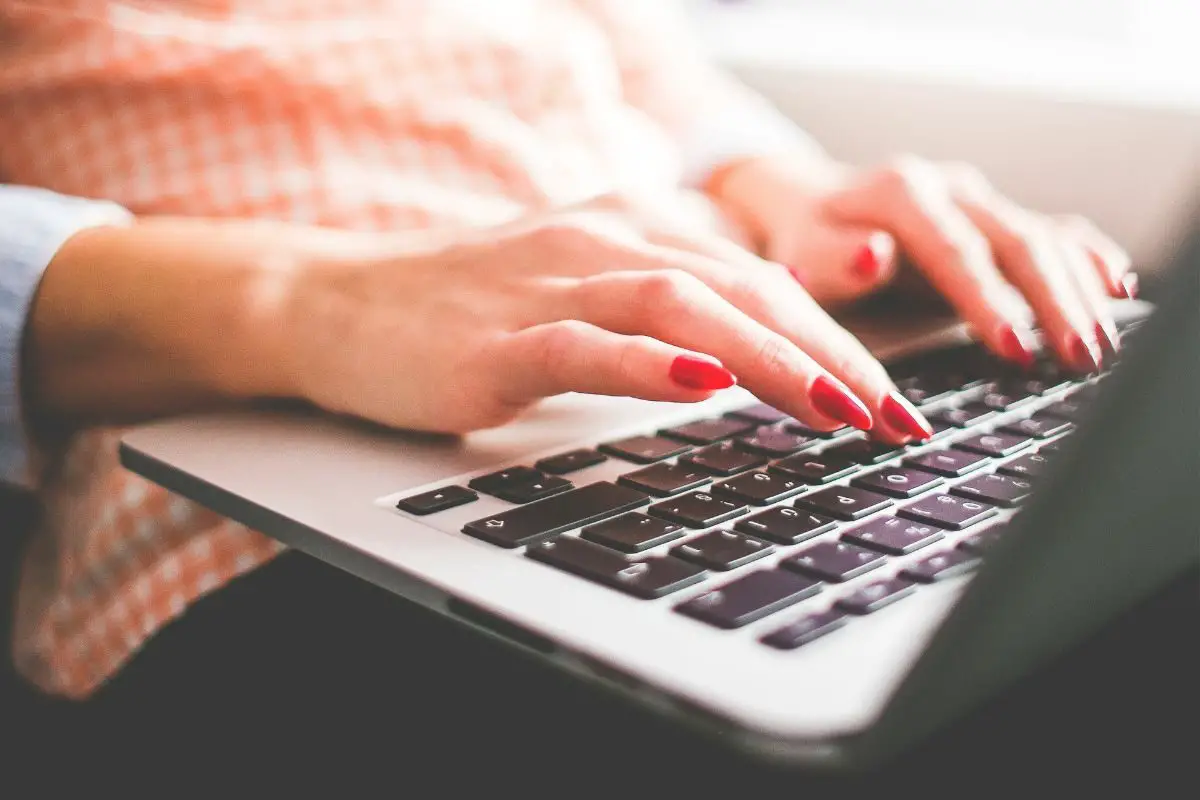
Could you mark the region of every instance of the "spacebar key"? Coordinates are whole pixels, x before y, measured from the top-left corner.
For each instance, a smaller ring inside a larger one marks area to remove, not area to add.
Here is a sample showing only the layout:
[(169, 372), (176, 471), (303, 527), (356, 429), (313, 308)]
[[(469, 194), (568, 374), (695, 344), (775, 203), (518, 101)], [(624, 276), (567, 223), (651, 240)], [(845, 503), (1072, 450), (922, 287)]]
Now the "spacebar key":
[(647, 504), (650, 499), (647, 495), (626, 487), (607, 482), (592, 484), (469, 523), (462, 529), (464, 533), (506, 548), (515, 548), (558, 533), (596, 522), (609, 517)]

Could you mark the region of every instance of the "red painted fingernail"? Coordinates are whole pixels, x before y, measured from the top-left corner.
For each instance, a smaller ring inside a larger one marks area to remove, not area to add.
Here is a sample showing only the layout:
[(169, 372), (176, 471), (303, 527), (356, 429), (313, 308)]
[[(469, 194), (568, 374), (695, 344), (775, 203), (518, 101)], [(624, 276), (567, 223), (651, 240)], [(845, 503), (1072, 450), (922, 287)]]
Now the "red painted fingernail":
[(1097, 322), (1095, 328), (1096, 337), (1098, 342), (1107, 353), (1118, 353), (1120, 345), (1120, 337), (1119, 333), (1111, 323)]
[(1119, 287), (1121, 295), (1127, 298), (1134, 298), (1138, 295), (1139, 283), (1136, 273), (1129, 272), (1119, 280)]
[(735, 376), (717, 361), (689, 355), (680, 355), (672, 362), (669, 372), (671, 379), (680, 386), (691, 389), (708, 391), (728, 388), (736, 384)]
[(877, 255), (872, 247), (868, 244), (863, 247), (857, 255), (852, 265), (852, 268), (855, 275), (864, 280), (872, 280), (880, 271), (880, 264)]
[(1017, 332), (1013, 326), (1005, 324), (1000, 327), (998, 335), (999, 346), (1003, 357), (1020, 365), (1025, 368), (1031, 367), (1035, 361), (1035, 355), (1033, 350)]
[(861, 430), (868, 431), (873, 427), (873, 420), (867, 406), (847, 388), (828, 376), (823, 375), (816, 378), (811, 385), (810, 394), (813, 405), (824, 415), (852, 426)]
[(892, 428), (920, 440), (930, 439), (933, 434), (933, 429), (921, 414), (902, 396), (897, 393), (890, 393), (881, 404), (880, 409), (885, 422)]
[(1077, 334), (1071, 332), (1068, 339), (1068, 350), (1074, 367), (1084, 372), (1097, 372), (1101, 369), (1102, 359), (1098, 345), (1094, 342), (1087, 342)]

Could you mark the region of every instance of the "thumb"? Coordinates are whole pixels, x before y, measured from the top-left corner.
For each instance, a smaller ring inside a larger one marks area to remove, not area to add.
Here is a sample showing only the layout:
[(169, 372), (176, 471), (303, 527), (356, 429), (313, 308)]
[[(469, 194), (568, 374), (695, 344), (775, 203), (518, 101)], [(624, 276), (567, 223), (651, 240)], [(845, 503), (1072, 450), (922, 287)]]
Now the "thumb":
[(815, 226), (784, 250), (772, 254), (773, 259), (785, 263), (814, 299), (822, 303), (841, 303), (857, 299), (877, 289), (889, 281), (896, 272), (897, 248), (894, 238), (884, 231), (863, 226), (826, 224)]

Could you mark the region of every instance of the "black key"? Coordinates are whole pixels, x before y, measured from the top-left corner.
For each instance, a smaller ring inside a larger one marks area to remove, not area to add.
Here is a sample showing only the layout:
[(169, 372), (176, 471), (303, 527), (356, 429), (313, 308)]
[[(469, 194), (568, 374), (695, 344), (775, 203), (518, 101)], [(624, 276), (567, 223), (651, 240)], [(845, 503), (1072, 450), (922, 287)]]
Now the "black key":
[(654, 599), (694, 584), (703, 579), (705, 571), (698, 566), (669, 557), (656, 557), (630, 562), (619, 554), (597, 544), (569, 536), (560, 537), (533, 545), (525, 552), (528, 557), (643, 599)]
[(493, 494), (500, 498), (513, 503), (527, 503), (539, 500), (568, 491), (574, 487), (571, 482), (563, 478), (556, 476), (543, 475), (539, 480), (525, 482), (495, 490)]
[(813, 437), (787, 431), (782, 428), (769, 426), (764, 426), (749, 434), (737, 438), (738, 447), (748, 451), (772, 457), (780, 457), (788, 455), (819, 441)]
[(744, 512), (746, 507), (743, 503), (719, 498), (705, 492), (693, 492), (651, 506), (648, 512), (656, 516), (676, 522), (691, 528), (705, 528), (728, 520)]
[(684, 533), (679, 525), (662, 520), (637, 512), (631, 512), (608, 520), (584, 527), (581, 531), (580, 537), (626, 553), (637, 553), (682, 537)]
[(780, 544), (797, 544), (834, 528), (836, 523), (830, 518), (786, 506), (779, 506), (739, 521), (735, 526), (739, 530), (750, 533)]
[(795, 649), (845, 625), (846, 621), (845, 614), (835, 609), (809, 615), (793, 621), (760, 639), (763, 643), (778, 649), (789, 650)]
[(732, 442), (724, 442), (689, 454), (680, 459), (680, 462), (694, 465), (717, 475), (728, 476), (764, 465), (767, 461), (764, 457), (738, 449)]
[(859, 439), (826, 451), (822, 455), (846, 460), (865, 465), (877, 464), (899, 455), (904, 448), (873, 440)]
[(935, 390), (925, 385), (919, 377), (911, 377), (896, 381), (896, 384), (902, 395), (911, 403), (918, 406), (929, 403), (946, 396), (948, 392), (941, 390)]
[(478, 493), (456, 485), (452, 485), (432, 490), (402, 499), (397, 502), (397, 508), (415, 515), (427, 515), (475, 501), (478, 497)]
[(980, 559), (976, 556), (962, 550), (948, 550), (927, 557), (916, 563), (902, 570), (902, 575), (912, 580), (924, 583), (931, 583), (957, 576), (973, 570), (979, 566)]
[(996, 411), (980, 403), (968, 403), (959, 408), (947, 409), (933, 413), (930, 418), (943, 421), (958, 428), (965, 428), (990, 417), (996, 415)]
[(797, 477), (809, 484), (820, 484), (832, 481), (858, 470), (861, 466), (853, 461), (821, 454), (798, 454), (772, 464), (769, 470), (789, 476)]
[(1018, 477), (1035, 478), (1043, 474), (1048, 461), (1046, 456), (1036, 453), (1028, 453), (997, 467), (997, 472)]
[(795, 501), (795, 505), (844, 520), (855, 520), (892, 504), (892, 500), (876, 493), (850, 486), (834, 486), (800, 497)]
[(928, 522), (937, 526), (954, 530), (961, 530), (970, 526), (997, 513), (997, 509), (992, 505), (947, 494), (937, 494), (920, 500), (901, 509), (898, 515), (924, 522)]
[(842, 540), (891, 555), (904, 555), (931, 544), (943, 538), (944, 534), (934, 527), (893, 517), (881, 517), (842, 534)]
[(1078, 422), (1087, 405), (1086, 401), (1082, 401), (1077, 395), (1048, 405), (1041, 409), (1039, 413), (1073, 422)]
[(908, 498), (944, 482), (943, 478), (933, 474), (905, 467), (893, 466), (857, 477), (852, 481), (852, 485), (902, 499)]
[(598, 482), (534, 503), (505, 511), (493, 516), (474, 521), (464, 526), (463, 532), (506, 548), (515, 548), (552, 535), (601, 520), (646, 504), (650, 499), (643, 493), (607, 482)]
[(1030, 445), (1033, 440), (1022, 435), (998, 431), (980, 434), (955, 443), (951, 446), (959, 449), (995, 457), (1003, 457), (1016, 452)]
[(784, 428), (789, 431), (813, 438), (824, 439), (832, 439), (852, 431), (853, 429), (848, 426), (843, 426), (834, 430), (828, 431), (820, 431), (809, 427), (795, 420), (791, 420), (783, 425)]
[(765, 556), (774, 550), (772, 546), (752, 537), (734, 531), (716, 530), (687, 541), (672, 548), (672, 554), (683, 559), (713, 570), (726, 571), (742, 566)]
[(1002, 430), (1016, 435), (1031, 436), (1037, 438), (1049, 438), (1071, 430), (1074, 426), (1072, 422), (1039, 413), (1033, 415), (1028, 418), (1012, 422), (1004, 426)]
[(951, 450), (933, 450), (905, 460), (905, 464), (914, 468), (946, 477), (958, 477), (982, 466), (988, 461), (987, 457), (978, 454), (949, 449)]
[(566, 474), (605, 462), (608, 458), (594, 449), (579, 449), (555, 456), (542, 459), (535, 463), (536, 468), (546, 473), (558, 475)]
[(768, 505), (800, 491), (805, 488), (805, 484), (796, 478), (790, 478), (777, 473), (754, 471), (731, 479), (715, 485), (712, 491), (751, 505)]
[(995, 387), (985, 393), (982, 399), (982, 404), (997, 411), (1007, 411), (1033, 401), (1038, 396), (1019, 385), (1006, 383)]
[(825, 541), (817, 543), (807, 548), (796, 555), (781, 562), (780, 566), (832, 582), (844, 582), (883, 565), (887, 559), (877, 552), (844, 542)]
[(661, 430), (662, 435), (699, 445), (708, 445), (746, 432), (754, 427), (754, 422), (734, 417), (724, 417), (715, 419), (701, 420), (674, 427)]
[(946, 421), (941, 419), (926, 417), (932, 430), (932, 434), (927, 441), (933, 441), (951, 432), (957, 432), (957, 427)]
[(1045, 445), (1039, 448), (1038, 453), (1045, 455), (1049, 458), (1049, 457), (1062, 451), (1058, 444), (1048, 444), (1050, 445)]
[(680, 605), (676, 610), (686, 615), (715, 626), (728, 629), (741, 627), (815, 595), (821, 588), (819, 582), (796, 574), (775, 570), (763, 570), (750, 574), (710, 591)]
[(523, 483), (539, 481), (547, 477), (542, 471), (533, 468), (524, 466), (516, 466), (474, 478), (469, 481), (468, 486), (477, 491), (494, 495), (499, 491), (505, 490)]
[(655, 436), (637, 436), (614, 442), (600, 445), (599, 449), (604, 452), (635, 463), (647, 464), (662, 460), (686, 452), (691, 449), (688, 445), (672, 440)]
[(1006, 524), (1002, 523), (987, 528), (963, 539), (958, 546), (962, 550), (972, 554), (981, 555), (995, 545), (1002, 537), (1006, 528)]
[(710, 481), (711, 477), (702, 471), (685, 463), (676, 464), (666, 463), (658, 463), (621, 476), (617, 482), (656, 496), (665, 497), (696, 488)]
[(763, 403), (759, 403), (748, 407), (729, 412), (728, 416), (740, 417), (762, 425), (771, 425), (788, 419), (788, 415), (769, 405)]
[(978, 476), (951, 488), (951, 492), (962, 497), (981, 500), (988, 503), (1005, 507), (1014, 507), (1027, 498), (1032, 490), (1032, 485), (1027, 479), (998, 474), (987, 474)]
[(847, 612), (862, 615), (872, 613), (912, 593), (915, 589), (915, 585), (902, 577), (874, 582), (866, 585), (837, 601), (836, 607)]
[(1050, 359), (1044, 359), (1036, 362), (1029, 374), (1013, 379), (1021, 381), (1021, 387), (1026, 391), (1033, 394), (1044, 395), (1068, 385), (1073, 381), (1067, 376), (1056, 362)]

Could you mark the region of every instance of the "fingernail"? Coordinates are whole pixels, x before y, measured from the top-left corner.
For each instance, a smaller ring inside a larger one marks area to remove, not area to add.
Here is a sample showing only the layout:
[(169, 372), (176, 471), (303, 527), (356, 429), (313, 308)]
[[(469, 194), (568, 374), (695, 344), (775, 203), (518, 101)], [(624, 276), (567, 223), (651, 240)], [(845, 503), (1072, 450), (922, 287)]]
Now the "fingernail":
[(921, 414), (902, 396), (894, 392), (885, 397), (881, 404), (880, 409), (885, 422), (893, 429), (907, 434), (919, 440), (923, 440), (931, 438), (933, 434), (933, 429)]
[(1073, 366), (1080, 371), (1087, 373), (1100, 371), (1102, 362), (1102, 357), (1097, 343), (1086, 341), (1076, 333), (1070, 333), (1068, 339), (1068, 350)]
[(680, 355), (672, 362), (669, 372), (671, 379), (677, 384), (689, 389), (709, 391), (728, 388), (736, 384), (736, 379), (733, 374), (717, 361), (689, 355)]
[(858, 253), (852, 264), (852, 270), (856, 276), (863, 280), (874, 280), (883, 270), (885, 265), (892, 256), (893, 247), (890, 237), (881, 233), (874, 233), (868, 237), (868, 241)]
[(873, 427), (873, 420), (867, 406), (847, 388), (829, 376), (821, 375), (814, 380), (810, 389), (810, 395), (813, 405), (824, 415), (852, 426), (861, 430), (868, 431)]
[(1095, 330), (1097, 341), (1106, 352), (1114, 354), (1119, 351), (1120, 343), (1120, 334), (1111, 322), (1098, 321), (1095, 326)]
[(1139, 282), (1136, 273), (1129, 272), (1119, 280), (1119, 288), (1122, 296), (1131, 299), (1137, 297), (1139, 286)]
[(1005, 324), (1000, 327), (997, 337), (1002, 356), (1018, 364), (1025, 368), (1031, 367), (1035, 361), (1035, 353), (1013, 326)]

